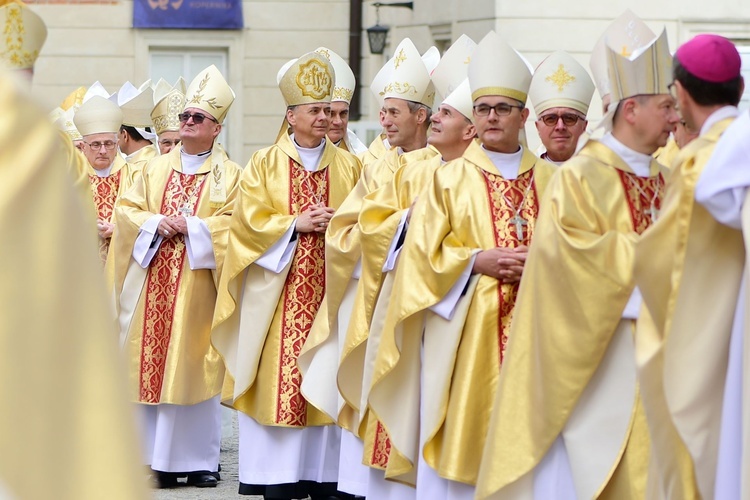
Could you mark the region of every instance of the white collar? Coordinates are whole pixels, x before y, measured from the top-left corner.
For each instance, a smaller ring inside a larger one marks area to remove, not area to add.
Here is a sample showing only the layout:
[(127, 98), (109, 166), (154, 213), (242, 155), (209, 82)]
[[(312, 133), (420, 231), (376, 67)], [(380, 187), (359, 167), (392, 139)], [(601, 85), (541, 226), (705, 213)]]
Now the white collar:
[(306, 171), (317, 171), (324, 149), (326, 140), (322, 139), (320, 144), (313, 148), (305, 148), (299, 145), (295, 140), (295, 135), (292, 133), (290, 137), (300, 157), (303, 166)]
[(504, 179), (515, 180), (518, 176), (523, 154), (523, 147), (519, 146), (518, 152), (508, 154), (499, 152), (489, 151), (482, 145), (482, 149)]
[(95, 169), (94, 170), (97, 176), (101, 178), (104, 178), (109, 176), (112, 169), (114, 165), (114, 160), (111, 165), (108, 167), (104, 169), (99, 170)]
[(599, 141), (609, 148), (619, 156), (633, 171), (638, 177), (650, 177), (650, 165), (653, 158), (650, 155), (638, 152), (625, 145), (615, 138), (612, 132), (607, 132)]
[(548, 156), (548, 154), (546, 151), (540, 155), (540, 158), (546, 161), (555, 165), (559, 166), (563, 165), (566, 161), (555, 161), (551, 160)]
[(180, 150), (182, 169), (182, 173), (190, 175), (194, 175), (206, 161), (210, 156), (212, 150), (194, 155), (186, 153), (182, 147)]
[(705, 121), (701, 127), (699, 136), (702, 136), (708, 132), (713, 125), (726, 118), (735, 118), (740, 115), (738, 108), (734, 106), (724, 106), (713, 112)]

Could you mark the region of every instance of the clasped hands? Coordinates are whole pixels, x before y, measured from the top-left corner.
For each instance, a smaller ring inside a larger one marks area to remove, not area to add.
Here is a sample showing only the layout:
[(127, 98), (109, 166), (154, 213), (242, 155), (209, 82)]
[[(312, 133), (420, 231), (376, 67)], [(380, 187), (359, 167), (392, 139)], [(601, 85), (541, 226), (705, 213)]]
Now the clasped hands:
[(97, 219), (97, 229), (99, 237), (103, 239), (107, 239), (112, 237), (113, 232), (115, 225), (102, 219)]
[(158, 229), (158, 234), (166, 239), (170, 239), (178, 234), (188, 235), (187, 225), (185, 217), (181, 215), (177, 216), (165, 217), (159, 222)]
[(524, 266), (528, 253), (528, 247), (524, 246), (520, 246), (516, 248), (494, 248), (482, 251), (478, 253), (475, 259), (472, 271), (473, 274), (483, 274), (497, 279), (504, 283), (514, 283), (520, 281)]
[(296, 221), (295, 230), (299, 233), (311, 233), (309, 232), (325, 233), (329, 223), (335, 212), (333, 208), (319, 204), (309, 208), (297, 217)]

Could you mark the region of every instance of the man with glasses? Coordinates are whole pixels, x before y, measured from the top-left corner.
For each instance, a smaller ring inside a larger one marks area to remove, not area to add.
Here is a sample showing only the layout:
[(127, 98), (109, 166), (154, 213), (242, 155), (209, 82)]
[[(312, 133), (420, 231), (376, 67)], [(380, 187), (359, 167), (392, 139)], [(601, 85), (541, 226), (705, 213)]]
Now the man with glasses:
[(83, 104), (76, 112), (73, 119), (76, 127), (83, 137), (82, 151), (89, 164), (88, 175), (97, 214), (97, 227), (99, 238), (99, 252), (103, 265), (107, 261), (110, 243), (114, 229), (114, 211), (116, 203), (120, 197), (134, 182), (135, 170), (121, 158), (118, 152), (118, 134), (122, 121), (122, 111), (115, 103), (100, 96), (94, 96)]
[(151, 112), (151, 118), (157, 138), (157, 145), (159, 150), (159, 154), (164, 155), (168, 153), (180, 144), (180, 121), (178, 116), (185, 106), (185, 92), (184, 81), (181, 77), (173, 87), (162, 79), (157, 83), (154, 89), (154, 106)]
[[(505, 354), (504, 349), (528, 246), (533, 239), (540, 199), (555, 168), (519, 144), (519, 131), (528, 115), (525, 105), (532, 75), (521, 56), (492, 31), (477, 46), (468, 65), (468, 78), (473, 104), (473, 118), (480, 141), (470, 141), (461, 157), (435, 170), (431, 183), (415, 204), (401, 253), (375, 362), (368, 403), (397, 444), (414, 440), (414, 421), (402, 415), (419, 415), (419, 451), (408, 462), (424, 458), (417, 476), (416, 499), (473, 499), (479, 464), (495, 390)], [(386, 475), (392, 477), (405, 469), (402, 454), (392, 452)]]
[(586, 117), (594, 90), (594, 84), (587, 72), (572, 56), (562, 51), (557, 51), (546, 58), (535, 70), (529, 91), (529, 97), (533, 105), (537, 118), (535, 125), (545, 150), (541, 158), (555, 164), (560, 165), (572, 157), (575, 153), (579, 138), (585, 131), (588, 123)]
[(740, 488), (748, 469), (746, 450), (741, 442), (743, 417), (747, 423), (747, 412), (741, 409), (748, 393), (742, 382), (743, 359), (742, 344), (748, 342), (744, 321), (748, 297), (741, 284), (747, 254), (741, 229), (748, 182), (748, 113), (736, 109), (744, 88), (740, 55), (732, 42), (715, 34), (697, 35), (679, 47), (674, 56), (672, 90), (687, 128), (698, 131), (698, 137), (682, 148), (670, 174), (660, 218), (636, 245), (635, 281), (643, 295), (644, 306), (636, 334), (641, 392), (653, 442), (654, 465), (650, 479), (662, 498), (741, 498)]
[(125, 351), (130, 382), (129, 396), (136, 404), (142, 423), (145, 462), (153, 470), (159, 487), (176, 487), (178, 478), (187, 477), (187, 484), (199, 487), (213, 487), (217, 485), (221, 431), (220, 394), (224, 376), (224, 366), (219, 354), (211, 345), (210, 336), (217, 281), (222, 268), (230, 220), (241, 170), (237, 164), (230, 161), (216, 141), (227, 113), (234, 99), (234, 93), (216, 67), (211, 66), (199, 73), (188, 89), (185, 107), (179, 115), (182, 146), (151, 160), (133, 186), (121, 200), (116, 212), (117, 228), (113, 243), (115, 295), (122, 343)]
[(678, 117), (667, 86), (671, 80), (671, 58), (665, 32), (630, 57), (620, 55), (620, 47), (608, 47), (612, 104), (604, 120), (608, 131), (600, 141), (591, 140), (558, 170), (550, 183), (536, 226), (535, 243), (531, 246), (513, 320), (508, 348), (510, 355), (498, 390), (476, 498), (493, 498), (497, 492), (532, 490), (530, 498), (645, 498), (650, 443), (636, 378), (633, 334), (641, 303), (633, 272), (635, 246), (642, 233), (658, 218), (665, 181), (660, 164), (651, 157), (655, 150), (666, 143)]

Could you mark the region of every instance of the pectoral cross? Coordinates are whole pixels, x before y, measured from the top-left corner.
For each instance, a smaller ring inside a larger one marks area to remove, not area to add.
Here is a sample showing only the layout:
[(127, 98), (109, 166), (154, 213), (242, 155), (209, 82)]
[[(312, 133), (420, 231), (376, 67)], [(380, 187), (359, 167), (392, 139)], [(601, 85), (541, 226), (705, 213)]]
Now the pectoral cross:
[(655, 207), (655, 200), (652, 200), (649, 209), (645, 210), (644, 211), (643, 213), (651, 218), (651, 222), (654, 223), (658, 218), (660, 214), (660, 210)]
[(509, 220), (509, 223), (514, 225), (515, 227), (517, 239), (520, 241), (523, 241), (524, 235), (524, 226), (527, 226), (529, 223), (518, 214), (515, 214), (514, 217)]
[(192, 216), (192, 211), (193, 213), (192, 207), (189, 203), (185, 202), (179, 207), (178, 211), (183, 217), (187, 217)]

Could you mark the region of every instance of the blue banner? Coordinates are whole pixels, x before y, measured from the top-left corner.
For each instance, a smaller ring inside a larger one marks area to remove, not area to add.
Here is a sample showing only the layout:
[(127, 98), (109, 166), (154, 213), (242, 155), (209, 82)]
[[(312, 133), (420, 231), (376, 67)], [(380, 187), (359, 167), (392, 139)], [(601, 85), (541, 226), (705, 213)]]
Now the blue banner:
[(204, 29), (243, 29), (242, 0), (134, 0), (133, 27), (138, 28)]

